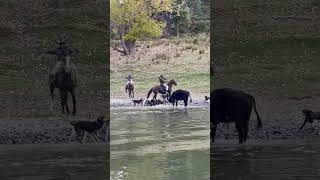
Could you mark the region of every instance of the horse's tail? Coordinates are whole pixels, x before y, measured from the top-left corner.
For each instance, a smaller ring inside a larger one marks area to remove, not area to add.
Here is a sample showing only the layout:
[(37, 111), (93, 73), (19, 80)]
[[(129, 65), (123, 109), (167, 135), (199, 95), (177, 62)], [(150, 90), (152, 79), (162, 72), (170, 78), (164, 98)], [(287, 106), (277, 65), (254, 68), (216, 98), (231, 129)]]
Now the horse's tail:
[(153, 88), (151, 88), (148, 93), (147, 95), (147, 99), (148, 99), (153, 90)]
[(261, 119), (257, 111), (255, 99), (252, 95), (251, 97), (253, 102), (254, 108), (257, 118), (258, 122), (257, 127), (257, 129), (261, 129), (262, 128), (262, 124)]

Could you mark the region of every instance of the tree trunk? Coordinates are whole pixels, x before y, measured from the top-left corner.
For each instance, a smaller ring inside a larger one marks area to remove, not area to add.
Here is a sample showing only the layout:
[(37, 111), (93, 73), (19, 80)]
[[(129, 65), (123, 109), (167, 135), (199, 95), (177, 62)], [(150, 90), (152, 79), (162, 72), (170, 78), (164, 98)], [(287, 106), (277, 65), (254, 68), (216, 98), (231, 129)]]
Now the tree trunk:
[(122, 46), (124, 50), (124, 54), (126, 55), (130, 55), (135, 53), (136, 43), (135, 45), (136, 41), (134, 40), (123, 40), (121, 43)]
[(176, 36), (179, 37), (180, 37), (179, 26), (177, 23), (176, 28)]

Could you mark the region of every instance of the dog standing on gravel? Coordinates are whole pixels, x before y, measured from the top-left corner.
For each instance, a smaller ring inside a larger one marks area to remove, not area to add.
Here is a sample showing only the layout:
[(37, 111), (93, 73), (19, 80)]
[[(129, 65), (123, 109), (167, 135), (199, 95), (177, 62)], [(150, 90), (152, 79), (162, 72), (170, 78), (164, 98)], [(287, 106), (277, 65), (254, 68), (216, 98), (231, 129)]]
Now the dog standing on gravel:
[[(84, 140), (87, 135), (88, 134), (89, 134), (94, 137), (95, 141), (98, 142), (97, 132), (102, 129), (102, 128), (104, 124), (104, 116), (99, 116), (96, 121), (71, 121), (70, 123), (74, 128), (76, 135), (76, 140), (80, 142), (81, 143), (83, 143)], [(109, 122), (107, 120), (107, 130), (108, 131), (109, 126)]]
[(141, 106), (143, 102), (143, 98), (142, 98), (138, 100), (132, 100), (132, 101), (135, 107), (137, 104), (141, 104)]

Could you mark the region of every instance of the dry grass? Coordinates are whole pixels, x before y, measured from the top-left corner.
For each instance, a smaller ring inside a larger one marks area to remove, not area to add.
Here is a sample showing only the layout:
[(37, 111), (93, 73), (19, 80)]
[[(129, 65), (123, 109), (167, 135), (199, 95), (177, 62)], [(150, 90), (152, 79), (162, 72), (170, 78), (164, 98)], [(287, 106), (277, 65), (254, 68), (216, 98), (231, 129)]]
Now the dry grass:
[[(210, 82), (209, 71), (209, 64), (210, 66), (209, 57), (210, 53), (209, 50), (200, 55), (197, 49), (201, 49), (210, 48), (208, 47), (209, 38), (205, 38), (205, 35), (200, 35), (196, 37), (188, 37), (169, 39), (161, 39), (156, 41), (138, 42), (137, 52), (131, 56), (123, 56), (119, 53), (111, 49), (111, 98), (126, 98), (127, 96), (123, 88), (126, 81), (124, 78), (130, 73), (135, 78), (136, 88), (136, 98), (145, 97), (149, 89), (153, 86), (159, 84), (158, 79), (159, 75), (162, 74), (169, 79), (175, 79), (179, 85), (174, 89), (185, 89), (191, 91), (192, 94), (197, 95), (205, 95), (209, 93)], [(194, 39), (198, 39), (197, 44), (193, 44)]]

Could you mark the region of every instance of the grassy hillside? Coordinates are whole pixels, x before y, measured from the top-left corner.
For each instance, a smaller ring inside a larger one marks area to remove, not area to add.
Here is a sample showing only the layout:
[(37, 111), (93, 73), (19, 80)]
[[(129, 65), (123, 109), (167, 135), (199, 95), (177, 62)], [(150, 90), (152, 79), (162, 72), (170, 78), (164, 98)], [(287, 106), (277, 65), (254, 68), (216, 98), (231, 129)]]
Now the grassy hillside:
[(125, 93), (124, 86), (126, 82), (124, 78), (130, 74), (135, 78), (136, 89), (135, 90), (137, 99), (141, 97), (146, 98), (147, 93), (152, 86), (160, 84), (158, 78), (162, 73), (168, 80), (175, 79), (178, 85), (173, 89), (185, 89), (190, 91), (193, 96), (200, 96), (209, 94), (210, 82), (209, 67), (210, 43), (209, 45), (210, 38), (204, 34), (203, 34), (192, 37), (190, 36), (177, 38), (138, 42), (137, 52), (132, 56), (123, 56), (117, 52), (111, 49), (111, 90), (111, 98), (126, 98), (129, 96)]
[[(78, 69), (79, 80), (78, 95), (79, 112), (84, 115), (91, 112), (100, 111), (107, 108), (105, 99), (107, 87), (107, 70), (106, 63), (108, 59), (106, 54), (108, 41), (107, 42), (106, 14), (105, 5), (102, 0), (93, 1), (77, 0), (59, 0), (55, 1), (47, 0), (28, 0), (24, 1), (11, 0), (7, 1), (0, 1), (0, 66), (0, 94), (1, 106), (0, 115), (4, 117), (27, 116), (35, 116), (48, 115), (49, 100), (48, 83), (47, 84), (49, 71), (55, 63), (55, 57), (43, 53), (50, 48), (55, 48), (59, 35), (65, 33), (68, 46), (78, 49), (80, 52), (72, 59)], [(89, 106), (99, 101), (102, 106)], [(60, 108), (57, 102), (56, 109), (58, 115), (60, 112)], [(56, 100), (59, 101), (57, 92)]]
[(320, 43), (319, 33), (320, 25), (320, 2), (316, 1), (305, 1), (301, 0), (285, 1), (255, 1), (251, 0), (247, 1), (239, 1), (231, 0), (225, 1), (219, 0), (213, 3), (213, 33), (214, 49), (213, 60), (215, 64), (217, 73), (213, 79), (215, 87), (231, 87), (243, 89), (255, 94), (262, 96), (271, 96), (276, 99), (281, 97), (293, 99), (301, 99), (315, 97), (320, 94), (319, 78), (320, 76), (320, 51), (319, 53)]

